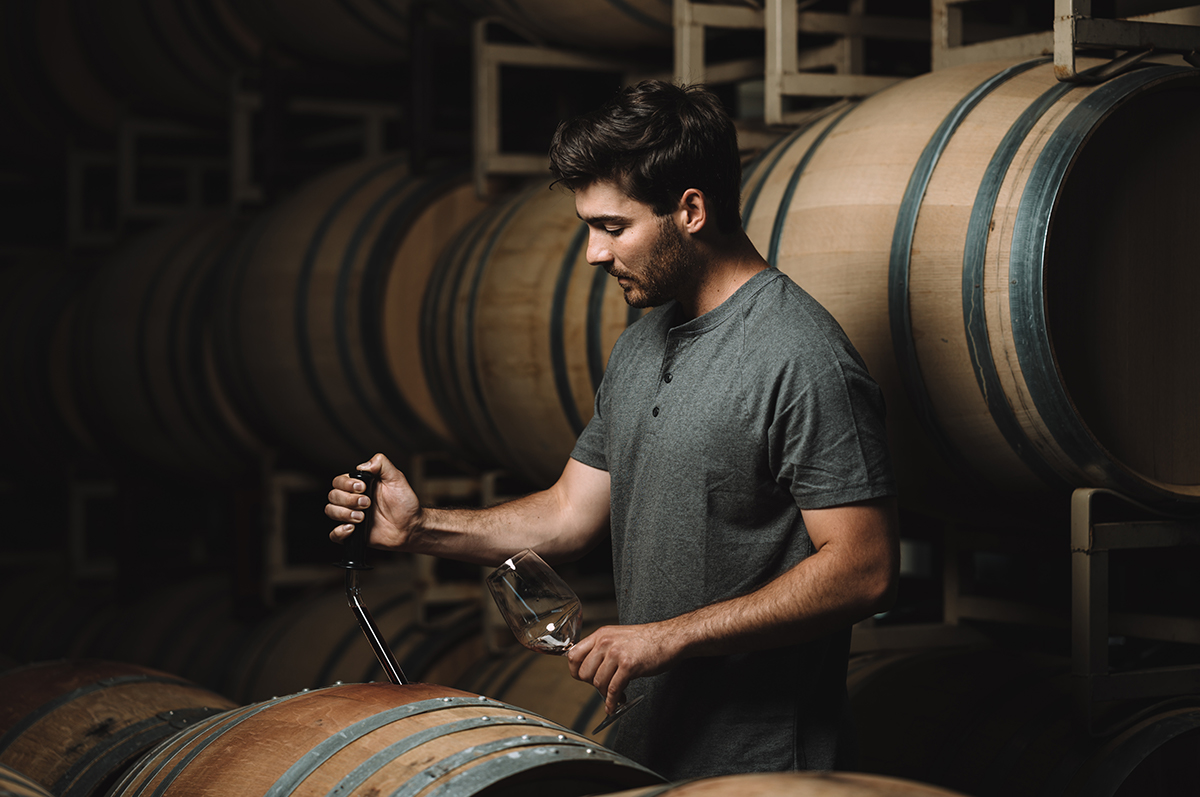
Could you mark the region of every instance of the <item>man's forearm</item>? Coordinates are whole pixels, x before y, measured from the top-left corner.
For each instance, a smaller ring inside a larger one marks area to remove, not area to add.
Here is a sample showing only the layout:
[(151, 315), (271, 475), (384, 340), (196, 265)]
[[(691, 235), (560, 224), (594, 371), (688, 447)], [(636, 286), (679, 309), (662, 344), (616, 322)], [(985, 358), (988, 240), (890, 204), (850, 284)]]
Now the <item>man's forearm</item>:
[(550, 563), (574, 560), (590, 550), (608, 533), (608, 474), (582, 465), (572, 460), (558, 481), (550, 488), (501, 504), (483, 509), (449, 509), (423, 508), (405, 550), (487, 565), (496, 565), (523, 548), (531, 548)]

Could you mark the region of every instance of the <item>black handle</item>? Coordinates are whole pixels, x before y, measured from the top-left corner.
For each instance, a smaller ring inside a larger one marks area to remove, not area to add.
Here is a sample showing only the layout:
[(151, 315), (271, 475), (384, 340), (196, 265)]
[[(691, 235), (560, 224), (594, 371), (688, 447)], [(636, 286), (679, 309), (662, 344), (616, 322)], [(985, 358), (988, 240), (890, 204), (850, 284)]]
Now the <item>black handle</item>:
[(349, 474), (351, 478), (363, 481), (365, 488), (364, 493), (371, 501), (370, 506), (363, 510), (364, 519), (357, 524), (344, 545), (344, 557), (342, 561), (334, 564), (347, 569), (359, 570), (372, 569), (367, 562), (368, 540), (374, 517), (375, 503), (375, 489), (378, 477), (373, 473), (356, 470), (351, 470)]

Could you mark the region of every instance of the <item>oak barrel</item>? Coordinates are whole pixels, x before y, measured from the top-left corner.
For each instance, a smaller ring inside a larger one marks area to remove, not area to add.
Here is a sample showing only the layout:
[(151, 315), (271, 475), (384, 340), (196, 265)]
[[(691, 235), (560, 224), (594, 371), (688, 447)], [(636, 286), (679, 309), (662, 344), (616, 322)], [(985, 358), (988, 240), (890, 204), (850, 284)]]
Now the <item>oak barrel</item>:
[(607, 50), (628, 50), (650, 47), (670, 47), (673, 35), (672, 0), (576, 0), (566, 3), (555, 0), (483, 0), (495, 14), (551, 43)]
[(447, 447), (449, 435), (422, 371), (418, 343), (421, 299), (441, 250), (485, 207), (469, 184), (467, 170), (452, 166), (418, 177), (410, 176), (407, 156), (386, 156), (346, 165), (315, 180), (260, 217), (230, 254), (223, 271), (217, 342), (218, 362), (238, 405), (264, 437), (310, 465), (338, 472), (380, 450), (402, 462), (407, 454)]
[(265, 42), (241, 20), (235, 10), (238, 4), (229, 0), (176, 0), (172, 2), (144, 3), (134, 0), (113, 0), (100, 4), (67, 2), (58, 15), (59, 24), (68, 25), (84, 55), (87, 73), (62, 73), (57, 82), (66, 97), (81, 95), (97, 77), (108, 92), (135, 113), (213, 125), (223, 123), (229, 112), (229, 92), (235, 76), (260, 64)]
[(83, 293), (77, 315), (75, 368), (85, 419), (98, 443), (116, 459), (152, 465), (172, 473), (212, 480), (229, 479), (252, 471), (264, 446), (229, 401), (228, 388), (214, 368), (212, 348), (213, 293), (223, 250), (235, 241), (238, 228), (226, 214), (214, 212), (190, 215), (143, 234), (115, 254), (94, 274)]
[(366, 0), (349, 0), (345, 2), (311, 2), (298, 5), (277, 0), (241, 0), (236, 6), (236, 13), (245, 20), (253, 30), (285, 51), (301, 59), (332, 64), (375, 65), (400, 62), (409, 55), (408, 4), (407, 0), (393, 0), (389, 2), (370, 2)]
[[(257, 701), (303, 689), (328, 686), (337, 682), (363, 682), (387, 679), (346, 600), (345, 589), (340, 583), (322, 588), (282, 606), (251, 629), (231, 669), (225, 692), (243, 702)], [(478, 606), (465, 605), (440, 613), (434, 621), (422, 623), (409, 579), (377, 569), (360, 585), (361, 599), (408, 679), (453, 685), (482, 653)]]
[(194, 725), (147, 755), (113, 792), (113, 797), (156, 794), (165, 797), (200, 794), (245, 795), (285, 794), (308, 795), (468, 795), (591, 795), (658, 782), (662, 779), (638, 765), (555, 724), (486, 697), (428, 684), (348, 684), (280, 697), (243, 707)]
[(974, 795), (1104, 797), (1159, 797), (1196, 792), (1200, 785), (1194, 763), (1200, 751), (1200, 698), (1189, 696), (1160, 701), (1098, 703), (1092, 732), (1077, 720), (1070, 661), (1066, 658), (993, 648), (974, 649), (919, 651), (877, 657), (861, 667), (852, 659), (847, 684), (860, 743), (860, 763), (864, 771), (930, 783)]
[(1049, 58), (1020, 62), (986, 62), (941, 70), (909, 80), (802, 126), (758, 161), (744, 201), (747, 230), (761, 252), (826, 306), (842, 324), (886, 392), (902, 495), (924, 506), (943, 501), (956, 487), (1038, 495), (1083, 486), (1107, 487), (1148, 500), (1200, 498), (1200, 326), (1193, 322), (1200, 291), (1200, 271), (1193, 267), (1200, 227), (1177, 222), (1199, 212), (1200, 152), (1193, 139), (1200, 117), (1200, 71), (1161, 65), (1135, 69), (1101, 84), (1058, 83)]
[(149, 748), (194, 721), (235, 707), (231, 701), (186, 681), (152, 669), (124, 663), (81, 660), (35, 663), (0, 673), (0, 763), (16, 768), (59, 797), (86, 797), (103, 794)]
[(641, 312), (628, 309), (619, 286), (603, 270), (586, 263), (587, 228), (575, 215), (573, 195), (562, 189), (550, 189), (541, 180), (481, 215), (443, 253), (436, 279), (429, 284), (422, 312), (422, 354), (428, 379), (459, 439), (471, 442), (480, 456), (501, 464), (535, 484), (549, 484), (559, 475), (581, 430), (591, 417), (595, 392), (617, 336)]
[(5, 453), (4, 469), (19, 468), (18, 462), (40, 457), (66, 459), (79, 456), (90, 448), (91, 438), (80, 425), (77, 400), (63, 376), (67, 366), (65, 334), (84, 280), (54, 253), (33, 251), (0, 262), (0, 447)]
[(608, 797), (742, 797), (955, 797), (958, 793), (920, 783), (893, 778), (864, 774), (829, 771), (816, 772), (750, 773), (707, 778), (614, 793)]
[[(137, 600), (126, 602), (110, 599), (97, 602), (87, 621), (72, 634), (69, 652), (72, 657), (114, 660), (146, 666), (178, 676), (223, 694), (238, 656), (252, 641), (252, 624), (235, 615), (232, 580), (223, 573), (191, 577), (152, 591)], [(76, 612), (85, 612), (77, 601)]]
[[(616, 726), (611, 726), (595, 736), (591, 732), (606, 716), (603, 698), (594, 687), (571, 677), (569, 666), (565, 658), (530, 650), (520, 645), (514, 644), (502, 651), (485, 655), (472, 665), (453, 685), (464, 690), (481, 693), (528, 710), (604, 744), (611, 740)], [(583, 636), (590, 634), (596, 627), (585, 627)]]
[(36, 782), (13, 768), (0, 764), (0, 797), (51, 797), (51, 793)]

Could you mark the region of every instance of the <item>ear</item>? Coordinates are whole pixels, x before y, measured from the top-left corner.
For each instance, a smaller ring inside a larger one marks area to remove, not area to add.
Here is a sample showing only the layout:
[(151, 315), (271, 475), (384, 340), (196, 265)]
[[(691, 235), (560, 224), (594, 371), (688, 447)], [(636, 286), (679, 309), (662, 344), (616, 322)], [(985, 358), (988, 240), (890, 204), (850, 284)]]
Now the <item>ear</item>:
[(681, 195), (678, 214), (683, 231), (693, 234), (700, 232), (705, 226), (708, 220), (707, 207), (707, 200), (703, 192), (694, 188), (689, 188)]

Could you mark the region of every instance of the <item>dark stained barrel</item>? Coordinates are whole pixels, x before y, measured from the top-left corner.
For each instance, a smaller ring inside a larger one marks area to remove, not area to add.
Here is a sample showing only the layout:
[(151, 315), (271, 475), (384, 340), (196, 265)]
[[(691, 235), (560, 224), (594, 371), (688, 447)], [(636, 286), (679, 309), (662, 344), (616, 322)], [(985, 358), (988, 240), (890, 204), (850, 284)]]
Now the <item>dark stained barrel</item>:
[(661, 778), (638, 765), (562, 727), (494, 700), (436, 685), (349, 684), (275, 698), (219, 715), (183, 731), (144, 759), (112, 793), (116, 797), (156, 794), (165, 797), (215, 792), (229, 797), (289, 793), (358, 795), (387, 794), (467, 796), (481, 794), (582, 796), (661, 782)]
[(62, 258), (42, 251), (14, 257), (0, 266), (0, 447), (6, 452), (4, 468), (17, 467), (17, 462), (41, 457), (69, 460), (89, 451), (94, 444), (79, 417), (79, 397), (72, 389), (69, 368), (69, 330), (83, 281), (79, 273), (63, 264)]
[(1194, 308), (1200, 300), (1200, 271), (1193, 267), (1200, 226), (1177, 223), (1197, 211), (1200, 153), (1193, 136), (1200, 118), (1200, 72), (1162, 65), (1136, 69), (1098, 85), (1058, 83), (1050, 59), (972, 64), (922, 75), (830, 114), (795, 132), (759, 161), (744, 198), (748, 233), (763, 253), (826, 306), (842, 324), (886, 392), (902, 496), (920, 505), (940, 504), (965, 488), (994, 493), (1044, 495), (1081, 486), (1101, 486), (1150, 500), (1200, 499), (1200, 325), (1194, 324)]
[(1164, 797), (1196, 791), (1195, 759), (1200, 752), (1200, 699), (1193, 695), (1166, 700), (1097, 704), (1093, 733), (1077, 721), (1069, 659), (990, 648), (920, 651), (872, 657), (865, 662), (852, 659), (847, 683), (859, 737), (861, 765), (864, 771), (925, 782), (975, 795), (1050, 796)]
[(234, 708), (233, 702), (189, 682), (152, 669), (121, 663), (81, 660), (35, 663), (0, 673), (0, 763), (17, 769), (59, 797), (89, 797), (103, 794), (137, 758), (163, 739), (196, 720)]
[(141, 235), (109, 259), (88, 284), (75, 320), (77, 387), (86, 398), (84, 415), (98, 443), (117, 459), (149, 463), (173, 473), (225, 480), (253, 471), (261, 457), (263, 445), (229, 403), (228, 390), (214, 367), (212, 333), (214, 282), (223, 251), (236, 240), (237, 225), (225, 213), (214, 212), (187, 216)]
[(648, 47), (661, 48), (670, 47), (673, 35), (671, 0), (576, 0), (566, 3), (555, 0), (481, 0), (498, 16), (552, 44), (607, 50), (629, 50)]
[[(224, 573), (186, 578), (153, 591), (133, 601), (119, 602), (109, 598), (90, 606), (77, 596), (73, 611), (89, 619), (69, 634), (69, 653), (72, 657), (114, 660), (146, 666), (178, 676), (223, 694), (238, 655), (252, 640), (252, 624), (235, 616), (232, 581)], [(61, 623), (70, 617), (55, 620)]]

